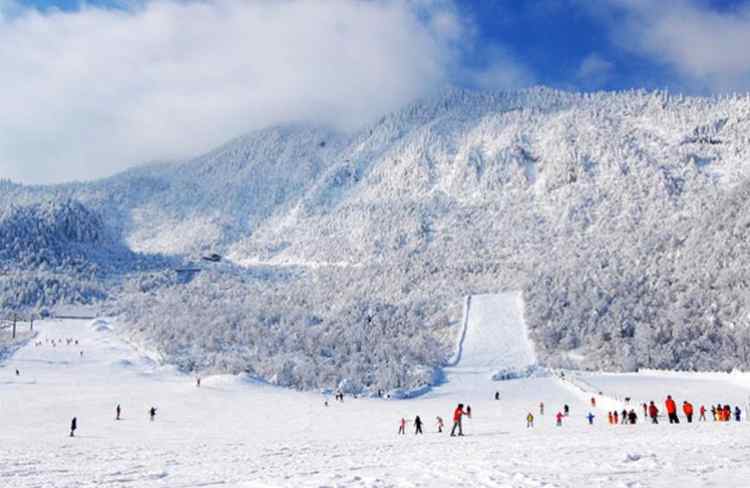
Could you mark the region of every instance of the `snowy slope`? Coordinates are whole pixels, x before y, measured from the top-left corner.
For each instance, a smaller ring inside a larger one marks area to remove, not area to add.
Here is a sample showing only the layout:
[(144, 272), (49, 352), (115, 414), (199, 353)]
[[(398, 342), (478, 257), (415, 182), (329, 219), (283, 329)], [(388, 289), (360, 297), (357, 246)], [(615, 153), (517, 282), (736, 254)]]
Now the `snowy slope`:
[[(339, 134), (324, 128), (292, 124), (258, 131), (187, 161), (146, 166), (98, 182), (29, 188), (0, 180), (0, 207), (52, 200), (76, 199), (102, 218), (107, 229), (132, 250), (199, 260), (205, 254), (220, 253), (227, 271), (234, 263), (253, 268), (266, 264), (265, 273), (295, 273), (287, 311), (275, 306), (286, 301), (277, 288), (248, 289), (222, 276), (181, 292), (170, 279), (155, 279), (138, 264), (131, 270), (153, 285), (116, 288), (112, 301), (128, 304), (132, 330), (153, 330), (163, 349), (176, 342), (211, 345), (182, 348), (171, 360), (197, 365), (210, 356), (209, 366), (236, 370), (256, 366), (246, 359), (263, 339), (253, 324), (254, 317), (268, 318), (269, 325), (285, 322), (292, 307), (310, 312), (293, 320), (279, 349), (263, 354), (268, 380), (284, 370), (297, 370), (293, 386), (330, 386), (345, 379), (368, 384), (366, 360), (345, 377), (301, 377), (302, 364), (332, 363), (331, 346), (303, 356), (305, 345), (318, 338), (312, 325), (325, 315), (341, 326), (337, 351), (362, 349), (348, 334), (348, 318), (332, 312), (344, 309), (364, 310), (384, 305), (408, 308), (409, 331), (424, 326), (446, 345), (454, 340), (441, 330), (459, 320), (460, 296), (500, 289), (524, 290), (524, 316), (540, 364), (627, 371), (639, 368), (727, 369), (750, 366), (750, 302), (745, 278), (750, 257), (749, 239), (750, 97), (694, 98), (661, 92), (573, 93), (537, 88), (513, 92), (478, 93), (455, 90), (409, 105), (352, 134)], [(26, 296), (58, 298), (54, 280), (23, 275), (2, 286), (5, 296), (21, 285), (31, 287)], [(225, 320), (225, 310), (212, 309), (212, 304), (251, 293), (258, 298), (253, 306), (231, 311), (236, 321)], [(388, 365), (410, 379), (410, 368), (439, 365), (445, 358), (430, 346), (420, 363)], [(177, 311), (191, 315), (206, 311), (217, 322), (181, 328)], [(64, 296), (93, 296), (89, 284)], [(412, 344), (406, 333), (393, 341)], [(249, 352), (234, 347), (239, 336)], [(331, 292), (321, 301), (320, 285)], [(411, 386), (394, 379), (387, 386)], [(382, 372), (385, 359), (373, 365)], [(174, 330), (185, 332), (175, 341)]]
[[(494, 401), (490, 392), (452, 392), (438, 390), (423, 398), (401, 401), (346, 398), (343, 404), (329, 399), (330, 407), (324, 407), (322, 395), (296, 392), (257, 384), (246, 376), (206, 376), (198, 389), (193, 378), (156, 364), (149, 353), (135, 350), (111, 332), (119, 326), (109, 321), (46, 321), (37, 324), (41, 346), (27, 345), (0, 367), (0, 414), (5, 421), (0, 444), (0, 485), (14, 488), (99, 486), (148, 488), (218, 486), (245, 488), (319, 486), (356, 487), (443, 487), (466, 486), (501, 487), (656, 487), (745, 486), (750, 473), (750, 456), (744, 440), (750, 432), (750, 423), (611, 426), (601, 422), (605, 412), (599, 412), (595, 426), (586, 425), (587, 403), (552, 378), (534, 378), (498, 383), (503, 399)], [(458, 401), (471, 402), (473, 417), (465, 421), (466, 438), (453, 438), (435, 433), (434, 420), (438, 414), (447, 420)], [(419, 414), (425, 422), (425, 436), (396, 435), (399, 418), (412, 419)], [(612, 376), (637, 395), (651, 392), (638, 375)], [(547, 415), (538, 415), (534, 429), (525, 428), (525, 413), (536, 412), (539, 401), (545, 401)], [(567, 402), (572, 412), (562, 428), (554, 427), (552, 415)], [(67, 337), (79, 339), (79, 346), (59, 345), (53, 348), (47, 341)], [(716, 378), (709, 388), (712, 396), (732, 384)], [(68, 424), (74, 415), (80, 424), (75, 438), (68, 437)], [(114, 421), (114, 406), (121, 403), (124, 420)], [(148, 421), (147, 408), (158, 407), (156, 421)], [(691, 395), (701, 395), (700, 383), (689, 383)], [(676, 376), (669, 385), (676, 391), (681, 379)]]
[(459, 345), (456, 370), (494, 373), (506, 370), (522, 371), (534, 364), (535, 360), (523, 315), (523, 299), (520, 292), (508, 292), (500, 294), (472, 295), (467, 300), (468, 308), (466, 330)]

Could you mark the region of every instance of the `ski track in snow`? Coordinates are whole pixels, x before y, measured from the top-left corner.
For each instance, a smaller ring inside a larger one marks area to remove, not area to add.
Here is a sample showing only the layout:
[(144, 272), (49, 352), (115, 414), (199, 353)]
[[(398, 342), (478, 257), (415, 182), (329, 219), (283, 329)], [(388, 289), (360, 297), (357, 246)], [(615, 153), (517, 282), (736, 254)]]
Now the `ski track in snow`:
[[(80, 346), (25, 345), (0, 368), (0, 412), (4, 425), (0, 435), (0, 487), (302, 487), (545, 487), (750, 486), (749, 423), (607, 426), (605, 411), (595, 410), (597, 425), (587, 426), (584, 417), (589, 410), (585, 396), (551, 377), (494, 382), (489, 378), (498, 369), (527, 366), (535, 361), (524, 332), (521, 298), (516, 294), (473, 296), (460, 362), (446, 371), (447, 382), (421, 398), (398, 401), (347, 398), (343, 404), (332, 401), (326, 409), (321, 395), (284, 390), (225, 375), (204, 378), (199, 389), (191, 377), (159, 365), (124, 342), (108, 328), (82, 321), (40, 322), (38, 339), (73, 337), (81, 341)], [(750, 391), (733, 380), (629, 374), (585, 377), (588, 383), (616, 393), (632, 391), (634, 397), (654, 395), (660, 403), (666, 389), (682, 394), (740, 402)], [(474, 417), (465, 421), (466, 438), (453, 438), (435, 433), (435, 415), (441, 415), (450, 429), (450, 414), (458, 401), (471, 404)], [(419, 414), (425, 422), (425, 436), (396, 436), (398, 418), (412, 419)], [(534, 429), (525, 429), (526, 412), (538, 413), (538, 401), (544, 401), (547, 410)], [(565, 403), (571, 404), (571, 416), (560, 429), (553, 425), (553, 415)], [(71, 417), (78, 417), (79, 429), (75, 438), (67, 437)], [(150, 423), (146, 412), (152, 404), (158, 408), (156, 421)], [(116, 403), (123, 406), (123, 421), (113, 420)], [(496, 390), (502, 394), (499, 402), (492, 398)]]

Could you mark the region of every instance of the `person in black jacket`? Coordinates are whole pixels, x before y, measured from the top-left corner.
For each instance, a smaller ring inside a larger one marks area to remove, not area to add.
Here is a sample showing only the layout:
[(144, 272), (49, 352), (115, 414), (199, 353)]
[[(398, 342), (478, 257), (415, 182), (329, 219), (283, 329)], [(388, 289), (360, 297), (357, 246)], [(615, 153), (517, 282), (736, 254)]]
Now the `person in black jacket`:
[(423, 434), (422, 429), (422, 421), (418, 415), (417, 415), (414, 421), (415, 429), (415, 434)]
[(75, 417), (73, 417), (71, 422), (70, 431), (70, 437), (74, 437), (74, 433), (77, 428), (77, 418)]

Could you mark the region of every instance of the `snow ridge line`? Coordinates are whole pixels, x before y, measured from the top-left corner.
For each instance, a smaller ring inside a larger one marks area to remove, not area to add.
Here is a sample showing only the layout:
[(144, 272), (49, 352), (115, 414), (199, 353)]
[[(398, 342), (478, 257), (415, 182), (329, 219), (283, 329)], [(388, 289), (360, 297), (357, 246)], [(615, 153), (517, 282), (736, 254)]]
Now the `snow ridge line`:
[(625, 399), (615, 395), (604, 394), (601, 390), (597, 390), (594, 386), (579, 378), (574, 372), (568, 370), (566, 371), (561, 370), (553, 372), (553, 376), (563, 383), (568, 385), (582, 394), (587, 396), (592, 395), (600, 400), (605, 399), (617, 404), (618, 408), (626, 406), (632, 406), (630, 403), (625, 401)]
[(465, 298), (464, 307), (464, 314), (460, 339), (459, 339), (455, 353), (447, 365), (449, 367), (456, 367), (462, 358), (464, 344), (467, 334), (468, 324), (471, 302), (471, 295), (467, 295)]

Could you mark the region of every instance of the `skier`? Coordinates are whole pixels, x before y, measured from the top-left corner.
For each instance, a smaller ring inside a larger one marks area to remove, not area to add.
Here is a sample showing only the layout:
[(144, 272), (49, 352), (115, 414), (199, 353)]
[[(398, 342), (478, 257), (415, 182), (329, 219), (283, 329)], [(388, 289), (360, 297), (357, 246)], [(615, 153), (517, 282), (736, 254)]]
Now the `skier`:
[(544, 415), (544, 403), (542, 402), (540, 402), (539, 407), (540, 415)]
[(587, 416), (588, 421), (590, 425), (593, 425), (594, 419), (595, 417), (593, 413), (589, 412)]
[(569, 416), (570, 410), (569, 406), (566, 403), (564, 406), (564, 416)]
[(74, 437), (74, 433), (77, 428), (77, 418), (75, 417), (73, 417), (71, 422), (70, 431), (70, 437)]
[(655, 402), (651, 401), (648, 408), (649, 410), (649, 416), (651, 419), (653, 424), (658, 424), (658, 413), (659, 413), (658, 409), (654, 403)]
[(156, 413), (156, 408), (152, 406), (149, 411), (150, 419), (150, 421), (153, 421), (155, 417)]
[(17, 369), (15, 369), (15, 372), (16, 376), (20, 376), (20, 371)]
[(563, 426), (562, 425), (563, 417), (564, 417), (562, 412), (558, 412), (556, 415), (556, 425), (559, 427)]
[(713, 420), (716, 421), (717, 419), (717, 412), (716, 407), (712, 405), (711, 408), (711, 412)]
[(197, 376), (196, 381), (196, 386), (199, 387), (201, 386), (201, 377), (199, 376)]
[(529, 412), (526, 419), (527, 421), (527, 428), (533, 428), (534, 424), (534, 417), (532, 413), (530, 412)]
[(731, 408), (729, 405), (725, 405), (724, 408), (724, 421), (730, 421), (732, 416)]
[(637, 423), (637, 415), (633, 409), (632, 408), (628, 414), (628, 420), (629, 424), (634, 425)]
[(676, 405), (670, 394), (665, 401), (665, 406), (667, 411), (670, 424), (679, 424), (679, 419), (676, 412)]
[(415, 435), (418, 434), (423, 434), (422, 429), (422, 421), (418, 415), (417, 415), (414, 421), (415, 429)]
[(619, 423), (619, 415), (617, 411), (614, 411), (613, 414), (613, 424), (616, 425)]
[(471, 418), (471, 409), (470, 405), (467, 405), (466, 410), (466, 414), (468, 418)]
[(463, 437), (462, 426), (462, 416), (467, 414), (463, 409), (463, 404), (460, 402), (454, 411), (453, 418), (453, 425), (451, 433), (451, 436), (455, 436), (456, 429), (458, 429), (458, 435)]
[(643, 403), (642, 406), (643, 410), (643, 414), (644, 418), (645, 419), (649, 417), (648, 412), (648, 405), (645, 403)]
[(700, 416), (699, 417), (699, 421), (706, 421), (706, 409), (704, 405), (701, 405), (699, 412)]
[(611, 411), (609, 411), (608, 414), (608, 423), (611, 425), (613, 422), (613, 415)]
[(436, 418), (438, 433), (442, 433), (444, 425), (444, 421), (443, 421), (442, 417), (438, 416)]
[(735, 421), (740, 422), (741, 420), (741, 411), (739, 407), (740, 406), (735, 406), (735, 407), (734, 411)]
[(591, 397), (590, 403), (591, 401), (591, 406), (592, 408), (596, 408), (596, 401), (595, 397)]
[(693, 407), (691, 403), (687, 401), (683, 401), (683, 413), (685, 414), (688, 423), (692, 423), (693, 411), (694, 413)]
[(495, 393), (495, 400), (499, 400), (500, 398), (500, 394), (497, 390)]
[(402, 417), (399, 423), (399, 427), (398, 434), (401, 435), (405, 435), (405, 428), (406, 422), (405, 418)]
[(623, 409), (622, 413), (621, 411), (621, 416), (620, 421), (621, 419), (621, 424), (626, 424), (628, 420), (628, 413), (626, 409)]
[(120, 404), (117, 404), (116, 409), (116, 420), (120, 420), (121, 416), (121, 408)]

